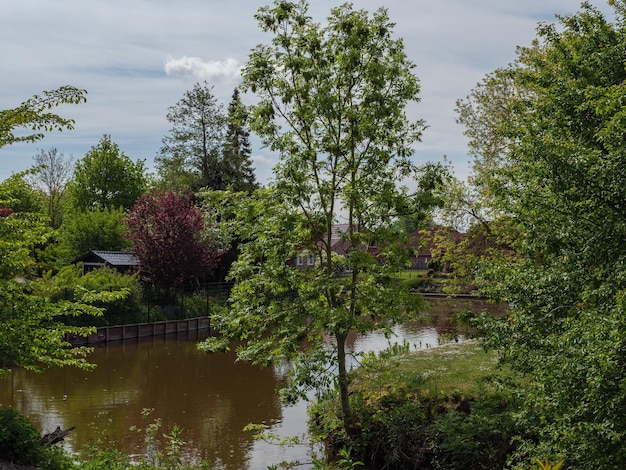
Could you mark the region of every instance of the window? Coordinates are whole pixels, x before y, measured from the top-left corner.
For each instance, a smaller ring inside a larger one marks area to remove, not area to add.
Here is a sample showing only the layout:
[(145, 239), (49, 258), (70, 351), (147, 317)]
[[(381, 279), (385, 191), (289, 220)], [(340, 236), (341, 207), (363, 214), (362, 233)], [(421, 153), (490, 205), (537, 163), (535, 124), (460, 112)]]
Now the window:
[(307, 261), (307, 265), (309, 266), (313, 266), (315, 262), (315, 258), (314, 255), (309, 255)]
[(303, 260), (303, 256), (299, 255), (297, 258), (297, 264), (298, 266), (302, 266), (304, 264)]

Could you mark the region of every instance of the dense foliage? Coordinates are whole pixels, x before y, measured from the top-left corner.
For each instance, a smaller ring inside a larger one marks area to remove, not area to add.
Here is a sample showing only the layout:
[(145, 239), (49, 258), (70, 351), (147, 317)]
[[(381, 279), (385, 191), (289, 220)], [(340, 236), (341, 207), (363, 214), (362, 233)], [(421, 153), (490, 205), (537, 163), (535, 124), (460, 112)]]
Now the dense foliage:
[(102, 309), (102, 315), (96, 318), (89, 316), (83, 316), (67, 319), (70, 324), (77, 325), (101, 326), (140, 323), (148, 322), (142, 289), (136, 274), (124, 274), (110, 268), (99, 268), (83, 274), (81, 263), (64, 266), (56, 275), (42, 279), (48, 286), (50, 299), (55, 301), (62, 300), (78, 301), (85, 291), (97, 293), (123, 290), (128, 294), (123, 298), (111, 299), (106, 302), (95, 302), (94, 305)]
[(353, 458), (365, 462), (368, 468), (401, 470), (406, 469), (484, 469), (499, 470), (506, 467), (508, 455), (516, 446), (513, 437), (526, 431), (515, 424), (514, 417), (520, 402), (516, 397), (502, 390), (502, 384), (511, 378), (498, 367), (495, 354), (486, 354), (479, 343), (468, 342), (461, 344), (448, 344), (430, 351), (409, 352), (408, 344), (392, 347), (376, 355), (371, 353), (362, 360), (359, 369), (352, 372), (351, 398), (355, 414), (360, 424), (360, 434), (348, 440), (340, 424), (338, 401), (335, 393), (330, 393), (310, 407), (310, 430), (313, 436), (321, 440), (332, 455), (340, 455), (342, 449), (349, 449)]
[[(292, 387), (283, 396), (293, 399), (305, 396), (308, 391), (321, 392), (333, 384), (336, 369), (344, 425), (349, 432), (356, 430), (349, 403), (346, 342), (349, 335), (386, 327), (420, 311), (420, 299), (397, 285), (392, 274), (403, 268), (406, 261), (399, 231), (394, 228), (395, 214), (410, 207), (415, 211), (423, 210), (419, 198), (400, 186), (403, 178), (418, 178), (424, 174), (410, 162), (411, 145), (421, 137), (422, 122), (410, 122), (404, 112), (407, 104), (418, 100), (419, 83), (404, 52), (402, 41), (393, 38), (393, 24), (383, 8), (371, 15), (346, 4), (332, 10), (325, 26), (312, 22), (306, 2), (277, 2), (271, 7), (261, 8), (256, 16), (261, 29), (274, 35), (270, 45), (257, 45), (244, 69), (242, 89), (256, 93), (259, 103), (251, 108), (251, 127), (281, 158), (275, 170), (275, 184), (244, 200), (234, 201), (240, 254), (231, 272), (235, 281), (231, 310), (214, 323), (228, 340), (242, 340), (238, 357), (264, 364), (287, 359), (293, 360)], [(301, 269), (295, 266), (298, 255), (312, 261)], [(340, 212), (346, 220), (342, 228), (336, 230)], [(203, 347), (213, 349), (225, 345), (208, 342)]]
[(124, 221), (127, 236), (132, 242), (132, 251), (140, 259), (139, 276), (146, 281), (160, 286), (180, 285), (189, 281), (203, 281), (209, 279), (220, 255), (216, 247), (206, 220), (202, 212), (193, 202), (190, 195), (180, 195), (171, 191), (163, 192), (152, 190), (142, 196)]
[[(67, 340), (68, 335), (87, 335), (93, 329), (70, 326), (63, 321), (67, 318), (80, 315), (100, 315), (102, 310), (93, 304), (123, 298), (128, 292), (124, 290), (101, 293), (84, 291), (80, 297), (72, 301), (62, 300), (54, 301), (46, 284), (40, 281), (36, 256), (37, 248), (45, 245), (52, 234), (49, 224), (43, 213), (40, 194), (26, 181), (24, 174), (16, 174), (0, 184), (0, 308), (0, 376), (8, 373), (11, 367), (19, 366), (38, 371), (53, 366), (73, 365), (80, 367), (88, 367), (85, 357), (89, 350), (85, 348), (73, 348)], [(27, 101), (19, 109), (0, 111), (0, 146), (22, 141), (32, 141), (43, 137), (39, 133), (19, 138), (13, 134), (14, 129), (26, 126), (36, 129), (71, 128), (74, 122), (44, 111), (58, 104), (68, 102), (80, 102), (84, 100), (84, 92), (70, 87), (65, 87)]]
[(29, 197), (19, 198), (30, 193), (23, 179), (16, 177), (6, 180), (0, 187), (0, 207), (10, 208), (0, 219), (0, 320), (2, 324), (0, 331), (0, 375), (7, 372), (13, 365), (38, 370), (52, 366), (69, 365), (86, 366), (85, 356), (88, 350), (84, 348), (72, 348), (65, 335), (84, 335), (90, 332), (90, 328), (80, 328), (66, 325), (64, 319), (80, 315), (100, 315), (101, 311), (94, 303), (117, 299), (126, 295), (126, 291), (116, 291), (97, 294), (89, 291), (83, 291), (79, 297), (72, 301), (61, 299), (53, 301), (48, 288), (38, 277), (37, 263), (35, 257), (35, 247), (46, 244), (51, 232), (46, 219), (40, 212), (30, 212), (38, 207), (27, 203)]
[(3, 462), (31, 466), (31, 468), (40, 468), (46, 470), (57, 470), (74, 468), (71, 459), (57, 448), (44, 446), (41, 442), (41, 436), (30, 421), (12, 408), (0, 408), (0, 466)]
[(110, 135), (104, 135), (96, 146), (92, 147), (76, 164), (72, 181), (70, 187), (70, 205), (76, 210), (82, 211), (112, 209), (131, 209), (138, 197), (147, 190), (144, 162), (140, 161), (135, 162), (119, 150), (118, 145), (112, 141)]
[[(425, 124), (407, 120), (405, 106), (418, 100), (420, 86), (384, 8), (371, 15), (348, 4), (333, 9), (325, 25), (312, 22), (306, 2), (278, 1), (256, 14), (261, 30), (274, 35), (270, 44), (255, 47), (243, 72), (242, 90), (258, 95), (255, 106), (245, 110), (236, 89), (226, 115), (206, 84), (197, 84), (167, 114), (172, 127), (157, 159), (162, 185), (177, 189), (236, 189), (221, 195), (224, 207), (198, 209), (191, 198), (172, 191), (148, 191), (143, 162), (132, 162), (107, 135), (78, 163), (67, 195), (63, 173), (67, 168), (52, 151), (36, 157), (43, 185), (38, 192), (21, 173), (0, 183), (0, 375), (17, 365), (33, 369), (65, 365), (87, 366), (85, 348), (70, 348), (66, 335), (83, 335), (93, 330), (70, 325), (96, 323), (90, 316), (129, 316), (140, 311), (136, 278), (103, 271), (79, 278), (77, 268), (63, 268), (58, 276), (41, 275), (53, 258), (66, 262), (93, 249), (127, 249), (120, 222), (127, 210), (125, 229), (141, 262), (141, 279), (166, 287), (209, 279), (227, 242), (237, 241), (230, 310), (222, 309), (213, 317), (224, 338), (202, 344), (203, 349), (216, 350), (234, 339), (239, 341), (238, 357), (264, 364), (292, 360), (291, 384), (284, 397), (294, 399), (337, 387), (320, 405), (327, 421), (315, 423), (338, 452), (343, 446), (375, 465), (404, 461), (441, 468), (525, 466), (531, 457), (564, 458), (570, 468), (626, 468), (626, 188), (626, 112), (626, 1), (613, 0), (615, 23), (587, 3), (579, 12), (539, 26), (537, 41), (519, 50), (515, 62), (486, 76), (458, 106), (459, 122), (466, 127), (474, 171), (467, 184), (442, 178), (441, 166), (414, 167), (409, 158)], [(373, 397), (358, 389), (347, 369), (347, 335), (386, 327), (420, 311), (421, 305), (393, 276), (407, 265), (402, 236), (431, 217), (431, 208), (441, 203), (437, 190), (444, 181), (448, 184), (443, 218), (468, 232), (461, 242), (442, 234), (435, 248), (462, 288), (469, 279), (492, 299), (508, 303), (512, 311), (500, 317), (481, 317), (479, 323), (487, 345), (525, 379), (482, 396), (453, 396), (425, 401), (414, 389), (386, 390)], [(85, 91), (63, 86), (0, 113), (0, 146), (43, 138), (42, 131), (72, 129), (73, 121), (48, 112), (54, 105), (84, 102)], [(248, 125), (280, 158), (272, 185), (258, 190), (251, 170)], [(31, 444), (35, 434), (17, 415), (1, 412), (0, 451), (8, 438)], [(62, 200), (68, 205), (54, 247), (51, 228), (61, 224)], [(401, 186), (408, 178), (418, 182), (416, 194)], [(215, 226), (217, 220), (230, 229), (227, 241)]]
[(125, 215), (125, 211), (121, 208), (107, 208), (82, 211), (71, 210), (65, 216), (62, 224), (57, 233), (59, 261), (65, 265), (93, 250), (127, 251), (131, 245), (130, 241), (126, 238), (124, 228), (121, 222)]
[(504, 360), (528, 376), (524, 412), (518, 417), (525, 426), (539, 430), (538, 441), (525, 441), (519, 450), (519, 456), (560, 454), (572, 468), (623, 468), (626, 464), (626, 420), (620, 410), (626, 406), (626, 331), (624, 266), (626, 259), (624, 204), (626, 200), (624, 117), (626, 43), (625, 3), (614, 0), (617, 21), (611, 24), (598, 10), (585, 3), (577, 14), (559, 18), (560, 25), (540, 25), (537, 40), (532, 46), (519, 49), (516, 62), (489, 75), (461, 105), (461, 121), (467, 125), (478, 173), (477, 185), (481, 193), (489, 195), (494, 208), (511, 219), (519, 236), (515, 247), (519, 258), (486, 264), (481, 274), (488, 282), (490, 296), (511, 304), (511, 315), (485, 324), (488, 345), (500, 351)]

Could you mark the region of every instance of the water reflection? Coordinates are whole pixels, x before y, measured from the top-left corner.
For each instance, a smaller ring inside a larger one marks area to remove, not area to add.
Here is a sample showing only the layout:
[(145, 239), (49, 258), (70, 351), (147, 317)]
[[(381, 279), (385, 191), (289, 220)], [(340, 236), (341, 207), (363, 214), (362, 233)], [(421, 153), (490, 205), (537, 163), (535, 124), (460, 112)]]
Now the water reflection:
[(98, 347), (89, 358), (98, 367), (89, 373), (69, 368), (50, 370), (43, 374), (34, 374), (15, 369), (12, 377), (3, 382), (0, 400), (2, 406), (11, 405), (27, 415), (43, 430), (74, 426), (78, 428), (66, 439), (70, 449), (80, 449), (90, 441), (105, 437), (127, 452), (138, 453), (144, 450), (143, 434), (131, 430), (132, 426), (142, 427), (147, 424), (141, 413), (145, 408), (153, 409), (152, 418), (161, 418), (164, 432), (176, 424), (184, 429), (182, 436), (193, 455), (186, 456), (218, 463), (229, 469), (246, 468), (249, 455), (254, 445), (251, 432), (242, 432), (247, 423), (263, 423), (272, 426), (282, 421), (282, 408), (275, 391), (283, 379), (277, 371), (234, 361), (234, 353), (207, 356), (197, 351), (198, 337), (169, 337), (140, 341), (126, 342)]
[[(291, 408), (280, 405), (276, 391), (285, 380), (280, 368), (261, 368), (235, 361), (234, 353), (207, 356), (197, 350), (196, 344), (202, 337), (183, 335), (109, 344), (97, 348), (89, 360), (97, 365), (95, 371), (87, 372), (70, 368), (54, 369), (40, 375), (17, 369), (9, 378), (0, 381), (0, 406), (13, 406), (31, 418), (42, 431), (77, 426), (67, 439), (67, 446), (76, 451), (92, 440), (105, 437), (126, 453), (144, 453), (143, 435), (129, 430), (133, 426), (144, 427), (147, 423), (142, 416), (142, 409), (153, 408), (152, 418), (161, 418), (164, 433), (176, 424), (184, 429), (182, 437), (188, 444), (188, 458), (205, 459), (211, 464), (227, 469), (266, 468), (283, 460), (306, 459), (307, 448), (284, 449), (254, 440), (251, 432), (244, 432), (242, 428), (249, 423), (263, 423), (275, 433), (285, 436), (301, 435), (306, 431), (306, 405), (302, 403)], [(396, 327), (394, 341), (401, 343), (405, 340), (416, 348), (437, 346), (440, 336), (454, 331), (445, 316), (434, 309), (433, 321), (426, 324), (415, 323)], [(379, 332), (363, 337), (350, 337), (352, 351), (381, 350), (388, 346), (388, 340)], [(443, 312), (458, 311), (458, 307), (447, 305), (437, 307)]]

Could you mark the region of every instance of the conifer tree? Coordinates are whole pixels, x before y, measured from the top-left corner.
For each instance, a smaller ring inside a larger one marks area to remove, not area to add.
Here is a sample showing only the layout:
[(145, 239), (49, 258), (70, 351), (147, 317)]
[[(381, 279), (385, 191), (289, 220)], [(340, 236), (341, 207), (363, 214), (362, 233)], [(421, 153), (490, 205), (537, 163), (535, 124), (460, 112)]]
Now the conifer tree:
[(251, 157), (251, 153), (250, 134), (247, 129), (247, 116), (244, 105), (241, 100), (239, 90), (235, 88), (231, 101), (228, 107), (227, 128), (223, 151), (223, 189), (229, 187), (236, 191), (243, 191), (250, 192), (258, 187), (255, 178)]

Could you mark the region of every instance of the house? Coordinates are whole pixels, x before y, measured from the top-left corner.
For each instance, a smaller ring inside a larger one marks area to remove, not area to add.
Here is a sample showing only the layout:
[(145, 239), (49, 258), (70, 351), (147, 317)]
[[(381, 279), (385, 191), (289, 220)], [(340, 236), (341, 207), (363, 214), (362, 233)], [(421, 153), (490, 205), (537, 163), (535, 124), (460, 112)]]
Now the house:
[(436, 254), (435, 238), (438, 235), (449, 235), (457, 243), (463, 239), (464, 234), (450, 228), (436, 226), (417, 230), (410, 235), (407, 247), (415, 252), (411, 264), (410, 269), (423, 270), (428, 270), (433, 260), (433, 255)]
[[(349, 224), (334, 224), (332, 228), (330, 244), (331, 244), (331, 251), (337, 255), (342, 256), (346, 256), (352, 246), (350, 242), (346, 237), (349, 229)], [(290, 263), (301, 269), (315, 266), (317, 259), (317, 255), (312, 252), (302, 250), (295, 260)], [(367, 247), (367, 251), (375, 255), (379, 252), (376, 243), (372, 243)], [(326, 244), (325, 240), (317, 240), (318, 247), (324, 249)]]
[[(345, 240), (344, 235), (347, 230), (348, 226), (347, 224), (339, 224), (334, 226), (333, 224), (331, 236), (331, 250), (335, 253), (341, 255), (345, 255), (347, 251), (348, 242)], [(302, 250), (295, 260), (290, 263), (301, 269), (311, 268), (315, 266), (317, 259), (316, 253), (309, 251)], [(324, 243), (319, 239), (316, 245), (320, 246)]]
[(139, 265), (139, 261), (137, 257), (130, 252), (106, 251), (94, 250), (78, 258), (73, 261), (73, 264), (82, 263), (83, 273), (84, 274), (98, 268), (108, 267), (122, 273), (127, 273), (135, 271)]
[[(460, 242), (465, 235), (453, 229), (439, 226), (435, 226), (417, 230), (410, 235), (406, 247), (414, 253), (411, 261), (411, 265), (409, 269), (422, 270), (427, 270), (433, 267), (433, 256), (437, 256), (437, 247), (435, 243), (436, 236), (449, 237), (456, 243)], [(346, 256), (351, 248), (350, 241), (345, 238), (349, 228), (349, 224), (337, 224), (332, 226), (331, 243), (331, 251), (336, 254), (342, 256)], [(316, 266), (317, 254), (311, 251), (307, 251), (303, 249), (295, 259), (290, 260), (289, 264), (300, 269), (310, 268)], [(375, 241), (367, 245), (367, 251), (374, 256), (378, 255), (379, 249)], [(321, 240), (317, 241), (318, 247), (325, 243)]]

